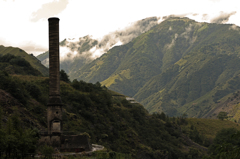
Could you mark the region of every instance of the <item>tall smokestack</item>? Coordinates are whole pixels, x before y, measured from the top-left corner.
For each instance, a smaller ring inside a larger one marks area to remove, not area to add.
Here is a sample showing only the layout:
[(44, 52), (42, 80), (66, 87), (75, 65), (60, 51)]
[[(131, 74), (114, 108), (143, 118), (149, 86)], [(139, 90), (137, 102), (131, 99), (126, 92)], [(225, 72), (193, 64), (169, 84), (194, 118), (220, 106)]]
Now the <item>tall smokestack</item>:
[(60, 104), (61, 104), (60, 91), (60, 83), (59, 64), (59, 19), (57, 18), (50, 18), (48, 19), (49, 23), (49, 64), (49, 87), (49, 103), (50, 105), (55, 104), (53, 105)]
[(52, 17), (54, 18), (48, 18), (49, 26), (49, 93), (48, 110), (47, 114), (48, 122), (48, 133), (50, 134), (57, 133), (61, 133), (62, 127), (62, 104), (60, 94), (60, 84), (59, 59), (59, 18)]

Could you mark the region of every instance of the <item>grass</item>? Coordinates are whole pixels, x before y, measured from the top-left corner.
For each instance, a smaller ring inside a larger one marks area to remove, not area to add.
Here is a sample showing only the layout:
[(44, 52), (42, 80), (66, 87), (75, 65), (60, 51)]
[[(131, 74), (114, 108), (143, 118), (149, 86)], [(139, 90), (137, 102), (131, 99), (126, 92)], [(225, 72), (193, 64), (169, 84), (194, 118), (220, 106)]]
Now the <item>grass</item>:
[(37, 58), (30, 55), (23, 50), (18, 48), (12, 47), (5, 47), (1, 45), (0, 46), (0, 55), (11, 54), (17, 56), (19, 56), (23, 58), (29, 62), (32, 66), (34, 68), (40, 71), (44, 76), (48, 76), (48, 68), (44, 67), (41, 63)]
[(235, 128), (240, 131), (240, 125), (234, 122), (227, 120), (211, 119), (193, 118), (189, 118), (187, 119), (188, 123), (187, 125), (183, 126), (183, 129), (187, 129), (190, 128), (191, 125), (194, 125), (200, 134), (206, 137), (211, 140), (213, 140), (215, 137), (218, 131), (222, 130), (224, 128)]
[(42, 81), (46, 79), (48, 79), (48, 77), (43, 77), (28, 75), (17, 75), (16, 74), (12, 75), (12, 76), (22, 80), (25, 81), (38, 81), (38, 80)]

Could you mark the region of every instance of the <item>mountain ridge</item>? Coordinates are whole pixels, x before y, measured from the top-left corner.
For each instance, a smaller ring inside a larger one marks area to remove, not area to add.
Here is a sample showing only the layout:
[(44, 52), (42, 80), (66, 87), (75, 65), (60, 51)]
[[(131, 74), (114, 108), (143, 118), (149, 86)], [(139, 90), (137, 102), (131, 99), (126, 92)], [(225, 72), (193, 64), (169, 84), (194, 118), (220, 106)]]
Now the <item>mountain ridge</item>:
[[(83, 37), (77, 38), (67, 38), (60, 42), (60, 63), (61, 63), (60, 67), (66, 71), (69, 75), (71, 80), (77, 78), (76, 73), (83, 65), (89, 63), (95, 59), (99, 57), (113, 47), (116, 46), (128, 43), (133, 39), (140, 35), (159, 23), (159, 18), (155, 17), (150, 17), (135, 22), (124, 28), (110, 33), (100, 38), (95, 39), (91, 36), (87, 35)], [(44, 53), (37, 56), (38, 59), (48, 68), (48, 51)]]
[(9, 54), (16, 56), (19, 56), (23, 58), (30, 63), (32, 67), (38, 70), (42, 73), (43, 76), (48, 76), (48, 68), (47, 68), (40, 63), (42, 62), (38, 60), (33, 54), (29, 54), (27, 53), (23, 50), (19, 48), (13, 47), (6, 47), (2, 45), (0, 45), (0, 55), (4, 55)]
[[(115, 47), (111, 49), (101, 57), (86, 65), (79, 70), (79, 75), (78, 79), (94, 82), (100, 81), (104, 85), (111, 89), (127, 95), (132, 96), (141, 103), (151, 112), (159, 112), (163, 111), (170, 115), (179, 115), (184, 111), (180, 111), (181, 107), (203, 96), (218, 85), (225, 82), (239, 73), (239, 69), (234, 67), (239, 61), (239, 53), (240, 49), (239, 44), (240, 40), (238, 36), (239, 32), (239, 28), (234, 27), (229, 24), (199, 23), (193, 20), (186, 18), (181, 18), (171, 17), (144, 33), (127, 44)], [(204, 114), (199, 114), (195, 117), (200, 117)], [(196, 115), (189, 114), (191, 117)], [(210, 78), (212, 75), (213, 79)]]

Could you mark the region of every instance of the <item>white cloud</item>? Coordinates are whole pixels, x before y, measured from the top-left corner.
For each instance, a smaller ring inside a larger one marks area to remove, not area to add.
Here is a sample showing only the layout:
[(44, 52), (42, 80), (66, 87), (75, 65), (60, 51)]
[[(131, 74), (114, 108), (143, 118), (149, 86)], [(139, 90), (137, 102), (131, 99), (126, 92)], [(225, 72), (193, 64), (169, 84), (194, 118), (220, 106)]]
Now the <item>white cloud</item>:
[(170, 49), (171, 47), (175, 45), (175, 42), (178, 37), (178, 34), (175, 34), (175, 37), (173, 38), (171, 43), (170, 44), (166, 44), (165, 47), (166, 49)]
[(39, 9), (35, 12), (32, 13), (31, 16), (30, 20), (33, 22), (35, 22), (39, 20), (45, 18), (43, 19), (47, 19), (52, 16), (55, 16), (64, 10), (67, 6), (69, 2), (67, 1), (69, 0), (54, 0), (54, 1), (47, 3), (43, 4), (40, 9)]
[(233, 30), (240, 31), (240, 27), (238, 27), (238, 26), (234, 24), (230, 26), (229, 29), (229, 30)]
[(210, 22), (213, 23), (219, 23), (219, 24), (228, 22), (230, 17), (233, 15), (234, 15), (238, 12), (234, 11), (230, 13), (226, 13), (221, 11), (219, 15), (216, 17), (213, 18), (213, 20), (212, 18)]
[[(48, 48), (48, 22), (47, 20), (48, 16), (56, 16), (60, 18), (60, 41), (66, 38), (73, 37), (82, 37), (88, 35), (92, 35), (96, 38), (107, 34), (112, 33), (116, 30), (121, 30), (132, 22), (149, 17), (155, 16), (160, 17), (171, 15), (185, 15), (188, 17), (200, 22), (208, 22), (215, 17), (219, 16), (219, 12), (228, 13), (232, 13), (233, 11), (239, 11), (239, 0), (177, 0), (150, 0), (146, 1), (128, 0), (117, 1), (107, 0), (90, 0), (86, 1), (76, 0), (43, 0), (39, 1), (27, 0), (0, 0), (1, 29), (0, 30), (0, 39), (4, 39), (4, 43), (15, 47), (19, 47), (23, 45), (23, 42), (27, 42), (31, 41), (35, 44), (44, 48)], [(240, 14), (237, 12), (237, 13), (229, 17), (228, 22), (240, 26)], [(25, 51), (30, 52), (33, 47), (29, 47), (30, 50)], [(121, 42), (125, 42), (122, 39)]]
[(36, 56), (38, 54), (45, 52), (48, 48), (45, 47), (37, 44), (31, 41), (27, 42), (19, 46), (20, 48), (24, 50), (28, 53), (32, 53)]

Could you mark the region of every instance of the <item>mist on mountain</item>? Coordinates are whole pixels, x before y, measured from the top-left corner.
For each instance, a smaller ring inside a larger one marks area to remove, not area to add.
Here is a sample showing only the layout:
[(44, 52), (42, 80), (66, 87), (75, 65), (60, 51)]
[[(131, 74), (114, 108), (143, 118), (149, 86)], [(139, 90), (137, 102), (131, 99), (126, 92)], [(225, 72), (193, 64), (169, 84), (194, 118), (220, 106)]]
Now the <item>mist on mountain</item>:
[[(88, 35), (78, 38), (67, 38), (60, 42), (60, 56), (61, 68), (65, 70), (70, 76), (71, 79), (71, 72), (75, 72), (74, 71), (71, 67), (77, 63), (78, 63), (78, 67), (80, 67), (87, 63), (88, 63), (99, 57), (115, 46), (122, 45), (126, 44), (132, 40), (161, 22), (161, 18), (159, 17), (150, 17), (135, 22), (131, 24), (123, 29), (112, 32), (98, 39), (94, 39), (92, 36)], [(46, 52), (38, 56), (39, 60), (41, 60), (44, 65), (48, 67), (49, 60), (48, 57), (48, 52)], [(45, 54), (44, 58), (43, 54)]]

